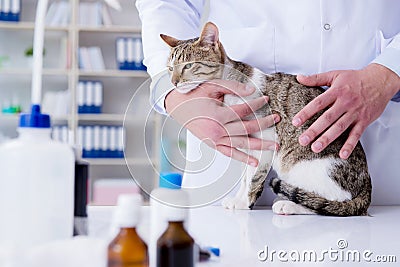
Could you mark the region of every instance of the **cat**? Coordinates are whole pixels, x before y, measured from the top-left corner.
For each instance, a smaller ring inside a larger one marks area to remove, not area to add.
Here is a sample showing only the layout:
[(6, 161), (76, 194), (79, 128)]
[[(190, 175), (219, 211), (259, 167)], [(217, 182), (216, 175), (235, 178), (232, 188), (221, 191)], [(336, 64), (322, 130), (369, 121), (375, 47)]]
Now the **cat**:
[(244, 99), (228, 94), (224, 96), (224, 103), (228, 105), (236, 104), (265, 95), (269, 97), (269, 110), (266, 106), (256, 112), (255, 117), (265, 116), (272, 113), (279, 114), (281, 120), (276, 125), (253, 136), (273, 140), (276, 133), (280, 147), (277, 152), (265, 151), (248, 151), (259, 159), (259, 166), (255, 169), (247, 165), (248, 171), (242, 179), (240, 188), (235, 197), (224, 201), (223, 205), (227, 208), (244, 209), (251, 209), (262, 192), (267, 175), (272, 167), (278, 176), (268, 181), (272, 191), (278, 195), (273, 204), (272, 209), (275, 214), (315, 214), (335, 216), (344, 216), (367, 215), (367, 211), (370, 204), (372, 187), (365, 154), (359, 142), (347, 160), (341, 159), (338, 154), (348, 135), (348, 130), (330, 144), (326, 149), (319, 153), (314, 153), (309, 146), (300, 146), (298, 139), (302, 132), (310, 126), (324, 111), (317, 114), (300, 127), (292, 126), (292, 117), (315, 97), (325, 91), (319, 87), (307, 87), (300, 84), (296, 79), (296, 75), (281, 73), (265, 74), (259, 70), (245, 63), (233, 60), (228, 57), (219, 39), (219, 32), (217, 26), (211, 22), (207, 22), (203, 28), (200, 37), (187, 40), (180, 40), (164, 34), (159, 35), (171, 48), (167, 65), (177, 90), (182, 93), (187, 93), (193, 90), (200, 90), (198, 85), (205, 81), (216, 79), (228, 79), (255, 86), (260, 89)]

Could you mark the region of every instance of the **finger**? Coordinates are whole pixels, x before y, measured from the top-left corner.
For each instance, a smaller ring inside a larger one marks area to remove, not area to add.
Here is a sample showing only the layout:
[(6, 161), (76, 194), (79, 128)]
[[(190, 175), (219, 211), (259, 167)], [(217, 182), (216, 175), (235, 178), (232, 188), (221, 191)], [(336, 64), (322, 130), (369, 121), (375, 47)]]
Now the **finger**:
[(238, 150), (235, 148), (223, 145), (217, 145), (216, 147), (217, 151), (221, 152), (224, 155), (230, 157), (234, 159), (245, 163), (252, 166), (256, 167), (258, 164), (258, 160), (255, 158), (243, 152)]
[(295, 115), (292, 120), (292, 124), (297, 127), (298, 127), (302, 125), (309, 119), (320, 111), (324, 109), (333, 103), (335, 100), (334, 96), (328, 91), (320, 95), (307, 104), (304, 108)]
[(350, 155), (356, 146), (361, 137), (361, 136), (364, 131), (366, 127), (365, 127), (360, 124), (356, 124), (352, 129), (345, 143), (341, 149), (339, 153), (339, 156), (343, 159), (347, 159)]
[[(334, 105), (327, 110), (299, 137), (299, 141), (300, 145), (305, 146), (311, 142), (324, 131), (333, 125), (334, 125), (337, 120), (344, 114), (344, 109), (339, 109)], [(342, 120), (341, 122), (335, 125), (335, 130), (339, 127), (345, 126), (345, 124)], [(353, 121), (351, 121), (342, 132), (350, 125)]]
[(234, 137), (224, 137), (219, 140), (218, 139), (218, 144), (242, 149), (261, 150), (275, 150), (275, 151), (279, 149), (279, 145), (273, 141), (269, 140), (266, 140), (244, 136), (236, 136)]
[(256, 111), (268, 103), (268, 98), (267, 96), (263, 96), (246, 102), (245, 103), (233, 105), (228, 107), (224, 107), (226, 111), (226, 122), (233, 121), (235, 121), (239, 119), (247, 116), (254, 113)]
[(308, 86), (330, 86), (332, 83), (338, 72), (336, 71), (331, 71), (329, 72), (321, 73), (307, 76), (303, 75), (297, 75), (297, 80), (302, 84)]
[(311, 148), (313, 152), (318, 153), (325, 149), (327, 146), (343, 133), (346, 129), (352, 125), (356, 117), (352, 114), (347, 113), (344, 115), (338, 120), (320, 137), (312, 144)]
[(227, 124), (224, 126), (228, 136), (246, 135), (258, 132), (268, 128), (272, 126), (276, 123), (279, 122), (280, 118), (278, 114), (274, 114), (262, 118), (245, 121), (240, 120), (238, 121), (231, 122)]
[(253, 86), (247, 85), (246, 84), (231, 80), (228, 80), (217, 79), (209, 81), (208, 81), (203, 84), (210, 84), (218, 86), (221, 93), (228, 94), (233, 94), (239, 96), (248, 96), (254, 93), (255, 89)]

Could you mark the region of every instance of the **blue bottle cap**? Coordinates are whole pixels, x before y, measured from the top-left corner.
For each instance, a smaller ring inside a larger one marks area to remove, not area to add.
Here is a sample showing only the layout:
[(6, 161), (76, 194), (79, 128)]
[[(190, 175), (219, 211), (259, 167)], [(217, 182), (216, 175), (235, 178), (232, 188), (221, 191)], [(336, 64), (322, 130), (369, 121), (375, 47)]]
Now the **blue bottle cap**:
[(42, 128), (50, 128), (50, 116), (46, 114), (42, 114), (40, 110), (40, 105), (32, 105), (31, 111), (30, 115), (29, 113), (22, 113), (20, 116), (19, 127)]
[(161, 173), (160, 176), (159, 183), (159, 187), (164, 188), (175, 189), (179, 189), (181, 188), (182, 180), (182, 175), (179, 173)]
[(220, 255), (220, 249), (216, 247), (207, 247), (207, 251), (208, 250), (216, 256), (219, 257)]

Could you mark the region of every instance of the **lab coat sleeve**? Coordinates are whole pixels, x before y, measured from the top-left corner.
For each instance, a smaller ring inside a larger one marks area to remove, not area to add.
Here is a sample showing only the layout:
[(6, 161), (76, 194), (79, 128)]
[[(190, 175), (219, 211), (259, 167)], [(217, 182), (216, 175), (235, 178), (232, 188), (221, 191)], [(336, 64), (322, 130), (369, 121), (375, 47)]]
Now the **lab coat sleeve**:
[(167, 93), (173, 89), (173, 84), (169, 81), (166, 69), (166, 65), (169, 52), (169, 48), (160, 37), (160, 33), (165, 34), (181, 39), (188, 39), (198, 36), (200, 25), (201, 16), (204, 4), (204, 0), (137, 0), (136, 4), (142, 24), (142, 37), (144, 57), (143, 63), (147, 66), (147, 71), (152, 79), (150, 90), (150, 100), (155, 110), (161, 113), (166, 113), (164, 106), (164, 100)]
[[(400, 76), (400, 33), (399, 33), (391, 39), (387, 40), (387, 46), (382, 49), (382, 53), (374, 60), (373, 59), (372, 63), (377, 63), (387, 67)], [(392, 98), (392, 101), (400, 102), (400, 91), (398, 91), (396, 95)]]

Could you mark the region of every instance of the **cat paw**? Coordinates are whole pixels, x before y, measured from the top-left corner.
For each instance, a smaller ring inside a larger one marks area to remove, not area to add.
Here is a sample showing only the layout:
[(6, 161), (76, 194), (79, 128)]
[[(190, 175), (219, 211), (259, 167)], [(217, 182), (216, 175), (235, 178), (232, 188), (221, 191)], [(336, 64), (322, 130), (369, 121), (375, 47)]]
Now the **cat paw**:
[(274, 203), (272, 207), (272, 211), (277, 214), (285, 215), (302, 214), (315, 214), (315, 213), (308, 209), (300, 205), (288, 200), (279, 200)]
[(249, 205), (248, 201), (239, 198), (233, 197), (235, 198), (225, 198), (222, 202), (222, 206), (227, 209), (249, 209)]

